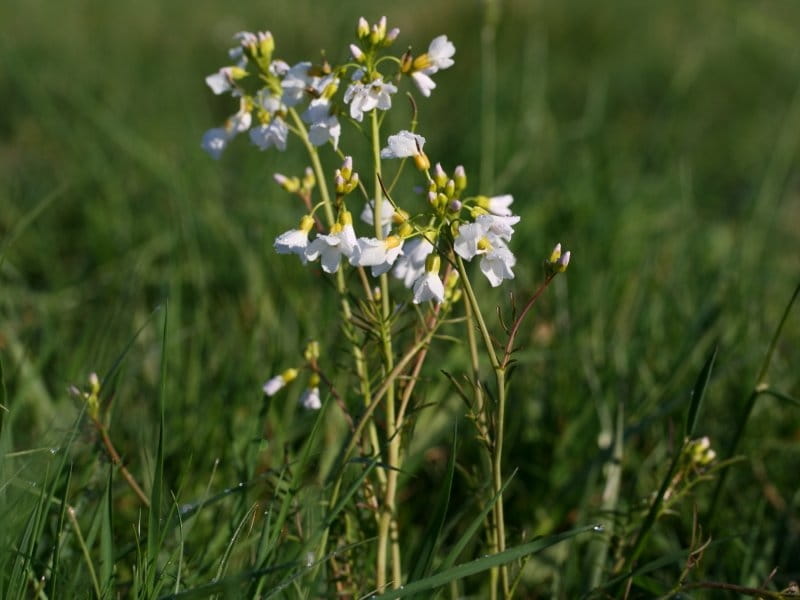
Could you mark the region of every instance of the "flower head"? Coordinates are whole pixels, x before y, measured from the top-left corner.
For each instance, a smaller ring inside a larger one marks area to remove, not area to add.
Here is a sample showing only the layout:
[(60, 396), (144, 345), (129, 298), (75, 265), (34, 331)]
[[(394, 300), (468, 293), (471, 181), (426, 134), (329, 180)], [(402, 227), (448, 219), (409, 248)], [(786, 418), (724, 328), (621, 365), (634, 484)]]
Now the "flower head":
[(307, 410), (318, 410), (322, 407), (319, 388), (315, 386), (304, 390), (299, 399), (299, 402), (302, 407)]
[(297, 369), (291, 368), (278, 375), (270, 379), (264, 384), (262, 389), (267, 396), (272, 396), (296, 378), (298, 374)]
[(350, 105), (350, 114), (352, 118), (360, 122), (363, 120), (363, 114), (374, 109), (387, 110), (391, 108), (391, 94), (397, 93), (397, 87), (390, 83), (385, 83), (380, 76), (374, 80), (365, 84), (360, 81), (356, 81), (351, 84), (346, 91), (344, 97), (344, 102)]
[(396, 260), (402, 253), (403, 240), (397, 236), (389, 236), (384, 239), (370, 238), (359, 238), (356, 246), (350, 259), (351, 264), (359, 266), (370, 266), (374, 277), (386, 272), (393, 266)]
[(319, 258), (323, 269), (326, 273), (335, 273), (339, 268), (341, 257), (350, 258), (357, 244), (355, 233), (352, 224), (352, 218), (349, 212), (345, 212), (327, 235), (318, 235), (305, 249), (305, 258), (312, 262)]
[(274, 247), (277, 253), (282, 254), (297, 254), (300, 258), (304, 265), (308, 261), (305, 252), (308, 245), (308, 239), (309, 233), (314, 224), (314, 219), (309, 215), (304, 215), (301, 220), (298, 228), (287, 231), (277, 237), (274, 243)]

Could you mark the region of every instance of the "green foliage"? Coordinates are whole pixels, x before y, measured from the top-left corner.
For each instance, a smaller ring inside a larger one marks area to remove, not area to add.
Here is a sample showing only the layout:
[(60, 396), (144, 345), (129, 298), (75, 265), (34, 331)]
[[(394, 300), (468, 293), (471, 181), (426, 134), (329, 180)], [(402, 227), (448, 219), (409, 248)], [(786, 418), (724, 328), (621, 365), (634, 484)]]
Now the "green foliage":
[[(573, 263), (537, 304), (517, 339), (517, 365), (510, 383), (504, 463), (517, 474), (502, 488), (510, 549), (486, 559), (479, 529), (497, 499), (479, 478), (480, 449), (458, 393), (441, 370), (468, 391), (464, 351), (433, 340), (436, 368), (421, 375), (434, 384), (410, 410), (415, 435), (400, 476), (405, 562), (418, 579), (402, 592), (481, 597), (485, 580), (473, 574), (506, 563), (519, 578), (518, 596), (572, 598), (590, 592), (586, 573), (598, 569), (597, 597), (628, 584), (639, 597), (674, 590), (682, 577), (760, 587), (776, 566), (775, 590), (798, 578), (798, 502), (798, 310), (785, 310), (798, 282), (800, 101), (796, 37), (800, 6), (787, 2), (545, 2), (498, 1), (495, 181), (512, 193), (521, 216), (515, 250), (524, 265), (512, 286), (519, 308), (543, 279), (539, 261), (558, 240), (573, 250)], [(365, 485), (385, 467), (373, 461), (340, 461), (349, 430), (331, 399), (315, 418), (296, 409), (296, 389), (281, 399), (265, 400), (259, 388), (270, 375), (298, 360), (308, 336), (317, 335), (325, 348), (341, 340), (336, 307), (323, 302), (322, 278), (271, 252), (272, 239), (297, 220), (271, 173), (300, 173), (305, 164), (291, 155), (253, 153), (243, 139), (215, 163), (198, 148), (202, 131), (227, 117), (230, 107), (208, 93), (202, 77), (214, 71), (235, 30), (268, 28), (282, 41), (287, 60), (325, 48), (341, 60), (357, 16), (378, 17), (373, 3), (351, 1), (324, 7), (306, 0), (233, 6), (219, 1), (108, 3), (79, 0), (55, 12), (52, 2), (12, 0), (0, 5), (7, 34), (0, 39), (0, 577), (0, 596), (64, 598), (103, 597), (332, 597), (335, 591), (364, 595), (375, 560), (369, 540), (377, 534)], [(416, 48), (445, 32), (456, 42), (456, 62), (420, 114), (420, 130), (437, 130), (428, 154), (477, 168), (481, 155), (481, 6), (413, 0), (384, 8)], [(683, 434), (708, 436), (726, 461), (724, 471), (697, 469), (691, 488), (672, 487), (670, 461), (680, 453)], [(90, 372), (105, 373), (100, 418), (122, 460), (115, 463), (70, 385), (82, 388)], [(679, 494), (653, 521), (637, 562), (623, 569), (662, 484)], [(478, 295), (510, 323), (508, 297), (482, 286)], [(595, 521), (607, 524), (605, 537), (575, 534)], [(143, 485), (149, 508), (133, 492), (121, 468)], [(154, 310), (169, 303), (169, 322), (153, 318)], [(331, 472), (344, 474), (334, 503)], [(458, 457), (450, 439), (458, 420)]]

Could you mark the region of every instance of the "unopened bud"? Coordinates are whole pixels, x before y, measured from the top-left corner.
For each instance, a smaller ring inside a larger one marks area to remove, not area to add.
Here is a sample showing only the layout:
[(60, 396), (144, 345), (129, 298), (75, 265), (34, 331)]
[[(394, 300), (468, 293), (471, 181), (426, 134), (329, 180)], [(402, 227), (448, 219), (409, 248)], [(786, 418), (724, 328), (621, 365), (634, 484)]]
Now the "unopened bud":
[(571, 251), (566, 251), (559, 259), (557, 263), (557, 271), (562, 273), (565, 272), (569, 264), (571, 255)]
[(389, 46), (395, 41), (398, 36), (400, 32), (399, 28), (395, 27), (388, 31), (384, 39), (383, 44), (385, 46)]
[(364, 62), (366, 56), (362, 50), (358, 46), (354, 44), (350, 44), (349, 48), (352, 56), (354, 60), (360, 63)]
[(433, 179), (439, 188), (443, 188), (446, 184), (448, 179), (447, 174), (442, 167), (440, 163), (435, 163)]
[(440, 270), (441, 260), (438, 254), (434, 252), (430, 254), (426, 257), (425, 266), (426, 272), (431, 273), (438, 274), (439, 270)]
[(364, 17), (359, 17), (356, 34), (357, 34), (358, 38), (363, 39), (370, 35), (370, 28), (368, 23)]
[(561, 255), (561, 244), (557, 243), (553, 249), (549, 258), (549, 263), (556, 263), (560, 259)]
[(273, 176), (274, 180), (286, 191), (290, 193), (296, 193), (300, 188), (300, 182), (298, 178), (294, 177), (289, 178), (279, 173), (275, 173)]
[(449, 180), (448, 180), (445, 186), (445, 193), (448, 197), (452, 197), (455, 193), (455, 182), (451, 179)]
[(415, 165), (420, 171), (426, 171), (430, 169), (430, 162), (427, 156), (423, 151), (418, 154), (414, 154), (413, 158)]
[(437, 203), (437, 193), (434, 191), (429, 191), (427, 195), (427, 197), (428, 201), (431, 206), (436, 207)]
[(303, 178), (302, 183), (304, 189), (309, 190), (313, 189), (316, 183), (316, 179), (313, 171), (310, 167), (306, 167)]
[(320, 350), (319, 341), (313, 340), (308, 343), (304, 352), (304, 356), (305, 360), (311, 362), (315, 361), (319, 358), (320, 354)]
[(463, 205), (461, 201), (457, 199), (454, 199), (450, 201), (448, 205), (448, 209), (450, 212), (457, 213), (460, 211)]
[(335, 190), (337, 195), (344, 195), (347, 193), (346, 189), (347, 183), (341, 173), (337, 170), (336, 175), (335, 173), (334, 180)]
[(409, 73), (412, 67), (413, 63), (413, 57), (410, 51), (407, 51), (402, 55), (401, 60), (400, 71), (403, 73)]
[(467, 179), (463, 165), (459, 165), (455, 168), (453, 178), (455, 182), (455, 186), (457, 191), (463, 191), (467, 186)]
[(345, 180), (349, 180), (351, 176), (352, 172), (352, 168), (353, 162), (351, 156), (345, 156), (340, 171)]

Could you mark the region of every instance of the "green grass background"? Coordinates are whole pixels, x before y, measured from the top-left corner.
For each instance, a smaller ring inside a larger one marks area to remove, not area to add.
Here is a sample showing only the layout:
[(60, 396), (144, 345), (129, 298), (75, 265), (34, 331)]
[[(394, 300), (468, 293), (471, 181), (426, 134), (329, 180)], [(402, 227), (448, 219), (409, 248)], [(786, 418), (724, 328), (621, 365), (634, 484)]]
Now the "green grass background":
[[(336, 305), (319, 275), (271, 252), (273, 236), (295, 225), (299, 212), (272, 181), (273, 172), (296, 173), (304, 166), (296, 139), (286, 154), (258, 152), (241, 138), (215, 163), (199, 149), (200, 136), (236, 109), (210, 92), (202, 79), (223, 64), (234, 31), (271, 29), (280, 55), (292, 64), (325, 48), (332, 60), (343, 60), (358, 15), (373, 20), (385, 13), (401, 31), (400, 44), (424, 49), (431, 38), (445, 32), (457, 45), (456, 66), (438, 75), (434, 96), (420, 103), (420, 126), (433, 162), (467, 166), (473, 193), (479, 189), (482, 6), (478, 2), (410, 1), (401, 3), (280, 1), (234, 4), (217, 1), (13, 0), (0, 4), (0, 351), (8, 394), (0, 452), (39, 451), (5, 459), (0, 476), (8, 554), (29, 516), (21, 503), (53, 468), (73, 430), (71, 503), (90, 508), (102, 498), (109, 473), (88, 427), (75, 425), (81, 406), (67, 391), (69, 384), (83, 384), (91, 370), (105, 375), (124, 352), (121, 367), (108, 383), (112, 436), (131, 470), (146, 483), (152, 478), (158, 434), (162, 308), (168, 305), (164, 402), (166, 486), (182, 504), (248, 479), (261, 469), (279, 467), (307, 436), (314, 419), (296, 409), (296, 390), (266, 406), (259, 388), (266, 378), (294, 363), (312, 335), (331, 348), (329, 369), (345, 361), (338, 340)], [(800, 277), (800, 4), (791, 1), (529, 2), (501, 2), (498, 29), (496, 188), (484, 192), (511, 192), (522, 219), (514, 243), (517, 279), (496, 291), (480, 286), (487, 310), (532, 292), (542, 276), (541, 262), (557, 240), (573, 251), (573, 264), (548, 293), (520, 338), (522, 368), (512, 378), (506, 466), (520, 470), (505, 499), (511, 541), (556, 532), (578, 523), (618, 518), (623, 539), (625, 518), (658, 487), (681, 431), (690, 388), (715, 339), (721, 348), (698, 429), (720, 450), (728, 443), (777, 323)], [(706, 578), (757, 585), (777, 566), (776, 586), (800, 577), (799, 407), (763, 397), (758, 400), (740, 451), (747, 459), (733, 467), (719, 516), (703, 532), (717, 541), (703, 561)], [(403, 504), (407, 519), (422, 526), (426, 509), (413, 498), (440, 477), (453, 423), (464, 411), (438, 368), (463, 371), (463, 349), (442, 345), (428, 374), (430, 404), (411, 454), (417, 477), (407, 480)], [(576, 543), (528, 563), (522, 589), (529, 597), (570, 596), (584, 590), (585, 544)], [(186, 587), (207, 581), (245, 503), (234, 496), (193, 528)], [(600, 513), (605, 441), (622, 406), (625, 428), (622, 492), (616, 516)], [(789, 396), (800, 397), (800, 316), (792, 314), (770, 370), (769, 383)], [(666, 556), (689, 544), (692, 502), (659, 524), (645, 555)], [(140, 509), (118, 476), (112, 484), (119, 544), (129, 539)], [(63, 564), (74, 593), (88, 584), (77, 553)], [(677, 560), (651, 576), (653, 589), (674, 582), (682, 562)], [(473, 456), (467, 453), (458, 492), (469, 498)], [(708, 502), (710, 484), (695, 499), (701, 512)], [(51, 530), (38, 550), (44, 557)], [(121, 565), (118, 581), (131, 577)]]

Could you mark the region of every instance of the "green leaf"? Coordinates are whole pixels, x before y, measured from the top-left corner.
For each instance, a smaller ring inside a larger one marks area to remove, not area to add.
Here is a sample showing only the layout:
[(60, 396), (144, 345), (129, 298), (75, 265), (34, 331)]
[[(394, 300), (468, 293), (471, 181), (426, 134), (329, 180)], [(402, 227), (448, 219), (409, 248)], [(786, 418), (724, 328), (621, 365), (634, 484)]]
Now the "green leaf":
[(718, 349), (718, 343), (715, 343), (712, 352), (708, 357), (696, 381), (691, 394), (690, 405), (687, 417), (684, 434), (686, 438), (691, 438), (694, 432), (698, 416), (716, 358)]
[(503, 552), (488, 556), (460, 565), (443, 570), (429, 577), (408, 584), (398, 589), (389, 591), (376, 597), (382, 600), (390, 600), (403, 597), (420, 592), (437, 588), (457, 580), (515, 561), (528, 555), (537, 553), (554, 545), (595, 529), (595, 526), (584, 526), (556, 535), (539, 538), (531, 542), (508, 549)]
[(423, 535), (420, 547), (412, 556), (416, 556), (416, 560), (408, 578), (409, 582), (418, 580), (429, 574), (435, 553), (440, 544), (440, 538), (447, 513), (451, 496), (455, 469), (457, 450), (457, 424), (453, 432), (453, 441), (450, 456), (448, 461), (446, 478), (441, 486), (435, 512), (429, 522), (429, 526)]

